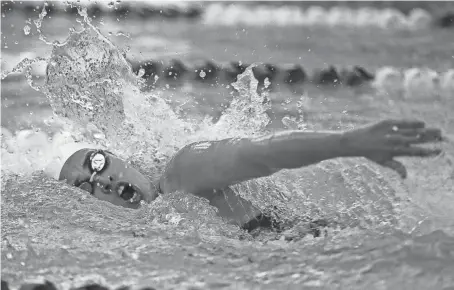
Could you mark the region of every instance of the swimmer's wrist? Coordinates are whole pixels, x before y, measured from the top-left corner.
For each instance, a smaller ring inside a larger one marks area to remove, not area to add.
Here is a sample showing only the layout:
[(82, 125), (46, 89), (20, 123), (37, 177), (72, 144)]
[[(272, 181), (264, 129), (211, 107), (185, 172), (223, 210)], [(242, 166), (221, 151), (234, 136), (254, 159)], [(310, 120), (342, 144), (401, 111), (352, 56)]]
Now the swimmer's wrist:
[(364, 155), (358, 146), (355, 146), (354, 133), (353, 135), (351, 131), (347, 131), (340, 133), (339, 137), (340, 141), (340, 151), (341, 157), (361, 157)]

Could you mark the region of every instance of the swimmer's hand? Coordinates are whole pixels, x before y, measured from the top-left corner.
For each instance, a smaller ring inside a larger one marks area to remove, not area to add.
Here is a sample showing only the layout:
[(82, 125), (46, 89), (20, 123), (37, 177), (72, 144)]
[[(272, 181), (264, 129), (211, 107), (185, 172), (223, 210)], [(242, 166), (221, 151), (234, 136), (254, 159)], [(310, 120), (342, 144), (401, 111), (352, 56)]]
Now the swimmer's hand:
[(441, 149), (434, 149), (418, 147), (413, 145), (426, 143), (443, 141), (441, 130), (434, 128), (425, 128), (425, 122), (408, 120), (386, 120), (344, 133), (344, 143), (348, 149), (350, 156), (362, 156), (380, 165), (391, 169), (397, 172), (402, 178), (406, 178), (407, 174), (407, 170), (401, 162), (394, 160), (394, 157), (428, 157), (438, 155), (442, 152)]

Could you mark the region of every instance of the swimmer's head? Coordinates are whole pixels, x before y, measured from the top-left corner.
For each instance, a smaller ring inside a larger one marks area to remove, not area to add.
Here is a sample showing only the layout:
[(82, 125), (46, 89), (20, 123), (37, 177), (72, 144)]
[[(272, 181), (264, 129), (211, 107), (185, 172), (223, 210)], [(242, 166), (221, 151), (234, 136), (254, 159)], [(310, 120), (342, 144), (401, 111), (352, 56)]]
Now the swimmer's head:
[(64, 180), (69, 184), (84, 189), (99, 199), (107, 201), (113, 204), (129, 208), (138, 208), (141, 201), (150, 202), (158, 196), (158, 191), (148, 178), (126, 162), (107, 151), (91, 149), (80, 149), (69, 157), (64, 164), (60, 172), (59, 180)]

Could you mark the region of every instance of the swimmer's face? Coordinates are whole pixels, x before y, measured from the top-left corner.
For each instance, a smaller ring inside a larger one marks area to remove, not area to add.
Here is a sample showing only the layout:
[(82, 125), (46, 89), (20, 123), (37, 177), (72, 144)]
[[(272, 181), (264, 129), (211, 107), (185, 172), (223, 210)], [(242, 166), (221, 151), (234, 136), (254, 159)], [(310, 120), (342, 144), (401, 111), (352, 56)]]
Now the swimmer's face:
[(83, 189), (89, 192), (99, 199), (107, 201), (113, 204), (129, 208), (138, 208), (141, 201), (150, 202), (158, 196), (157, 190), (147, 177), (127, 163), (110, 153), (104, 151), (100, 152), (90, 149), (82, 149), (73, 154), (65, 163), (60, 173), (59, 180), (66, 180), (67, 183)]

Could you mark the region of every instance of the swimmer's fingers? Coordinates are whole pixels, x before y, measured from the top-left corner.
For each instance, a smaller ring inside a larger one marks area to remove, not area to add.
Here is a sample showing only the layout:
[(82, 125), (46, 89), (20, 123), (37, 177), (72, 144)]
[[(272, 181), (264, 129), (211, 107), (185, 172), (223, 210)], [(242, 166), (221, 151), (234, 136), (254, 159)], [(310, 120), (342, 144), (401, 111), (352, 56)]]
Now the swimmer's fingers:
[(440, 149), (435, 149), (416, 147), (395, 147), (391, 149), (391, 152), (393, 156), (409, 157), (428, 157), (440, 155), (443, 151)]
[(397, 145), (400, 144), (405, 145), (426, 143), (433, 142), (439, 142), (445, 140), (440, 129), (432, 128), (421, 128), (417, 129), (402, 129), (397, 131), (392, 134), (387, 134), (387, 141), (391, 144)]
[(386, 139), (388, 144), (393, 145), (406, 145), (427, 143), (434, 142), (439, 142), (444, 140), (441, 130), (433, 128), (426, 129), (403, 129), (391, 134), (386, 135)]
[(385, 129), (390, 129), (394, 131), (396, 130), (409, 129), (420, 129), (425, 127), (425, 123), (423, 121), (415, 120), (400, 120), (388, 119), (390, 120), (386, 120), (382, 121), (375, 125), (375, 126), (379, 128), (381, 127)]

